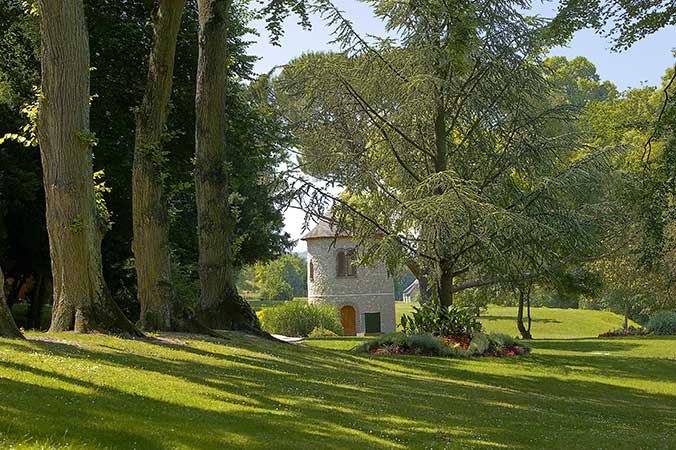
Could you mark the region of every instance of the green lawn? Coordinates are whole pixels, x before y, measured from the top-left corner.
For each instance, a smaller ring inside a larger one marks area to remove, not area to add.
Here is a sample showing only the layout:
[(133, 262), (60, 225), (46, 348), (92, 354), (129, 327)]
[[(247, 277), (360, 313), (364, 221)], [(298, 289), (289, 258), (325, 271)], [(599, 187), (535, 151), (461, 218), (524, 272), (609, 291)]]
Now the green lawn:
[(282, 304), (285, 301), (273, 300), (263, 300), (259, 298), (246, 298), (248, 302), (255, 311), (259, 311), (263, 308), (275, 306)]
[(527, 357), (505, 358), (450, 359), (426, 357), (366, 356), (317, 348), (279, 344), (234, 334), (229, 342), (178, 337), (153, 341), (133, 341), (104, 336), (30, 334), (31, 342), (0, 340), (0, 448), (33, 449), (69, 448), (148, 449), (467, 449), (673, 449), (676, 445), (676, 338), (587, 339), (535, 341), (535, 352)]
[[(544, 308), (531, 308), (532, 324), (532, 333), (534, 338), (572, 338), (595, 337), (602, 333), (622, 327), (623, 323), (623, 317), (607, 311), (599, 311), (572, 309)], [(516, 326), (517, 308), (489, 305), (487, 312), (482, 313), (481, 322), (487, 332), (497, 332), (515, 336), (519, 334)], [(397, 320), (398, 324), (401, 315), (412, 311), (413, 303), (396, 302)], [(638, 325), (631, 321), (631, 325)]]

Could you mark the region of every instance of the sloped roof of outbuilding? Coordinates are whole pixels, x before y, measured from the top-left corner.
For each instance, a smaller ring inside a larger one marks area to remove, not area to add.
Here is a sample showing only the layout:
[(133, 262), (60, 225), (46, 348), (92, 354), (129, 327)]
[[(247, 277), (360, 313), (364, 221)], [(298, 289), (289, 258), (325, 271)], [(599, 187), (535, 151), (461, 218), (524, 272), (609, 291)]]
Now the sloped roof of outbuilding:
[(300, 238), (304, 240), (326, 238), (334, 239), (337, 237), (349, 237), (352, 235), (345, 231), (338, 232), (329, 222), (324, 220), (320, 220), (315, 227), (302, 237)]

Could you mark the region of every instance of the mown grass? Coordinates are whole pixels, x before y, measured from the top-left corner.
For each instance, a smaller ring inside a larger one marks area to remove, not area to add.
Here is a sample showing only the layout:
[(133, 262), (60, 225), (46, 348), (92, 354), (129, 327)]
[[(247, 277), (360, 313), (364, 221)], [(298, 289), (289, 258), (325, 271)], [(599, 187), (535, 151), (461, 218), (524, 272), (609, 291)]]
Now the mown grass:
[[(595, 337), (602, 333), (622, 327), (624, 318), (616, 314), (606, 311), (600, 311), (573, 309), (564, 309), (539, 307), (531, 308), (532, 324), (531, 332), (534, 338), (572, 338)], [(519, 334), (516, 326), (517, 308), (489, 305), (486, 312), (482, 312), (480, 320), (486, 332), (497, 332), (515, 336)], [(399, 323), (401, 315), (412, 312), (414, 303), (396, 302), (397, 323)], [(638, 326), (633, 321), (630, 325)]]
[(317, 348), (286, 345), (234, 334), (226, 341), (177, 336), (151, 341), (136, 341), (96, 335), (57, 335), (31, 334), (28, 342), (0, 340), (0, 448), (37, 449), (67, 448), (72, 449), (406, 449), (673, 449), (676, 441), (676, 338), (587, 339), (535, 341), (535, 352), (527, 357), (458, 359), (360, 355)]

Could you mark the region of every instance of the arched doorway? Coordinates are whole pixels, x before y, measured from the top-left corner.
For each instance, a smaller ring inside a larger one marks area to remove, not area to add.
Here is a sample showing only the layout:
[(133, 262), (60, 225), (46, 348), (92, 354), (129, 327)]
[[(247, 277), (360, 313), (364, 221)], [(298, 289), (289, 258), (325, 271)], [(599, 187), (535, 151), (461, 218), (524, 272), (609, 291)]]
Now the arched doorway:
[(354, 307), (349, 305), (345, 305), (340, 309), (341, 317), (341, 321), (344, 331), (344, 335), (349, 336), (356, 336), (356, 313)]

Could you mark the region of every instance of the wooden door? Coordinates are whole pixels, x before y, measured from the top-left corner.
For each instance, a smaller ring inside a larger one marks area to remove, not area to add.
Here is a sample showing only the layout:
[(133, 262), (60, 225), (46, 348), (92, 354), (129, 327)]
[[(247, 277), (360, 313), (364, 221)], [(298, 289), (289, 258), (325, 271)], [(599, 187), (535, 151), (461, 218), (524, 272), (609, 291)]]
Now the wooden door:
[(344, 331), (344, 335), (349, 336), (356, 336), (356, 315), (355, 310), (352, 306), (346, 305), (341, 308), (341, 320)]

